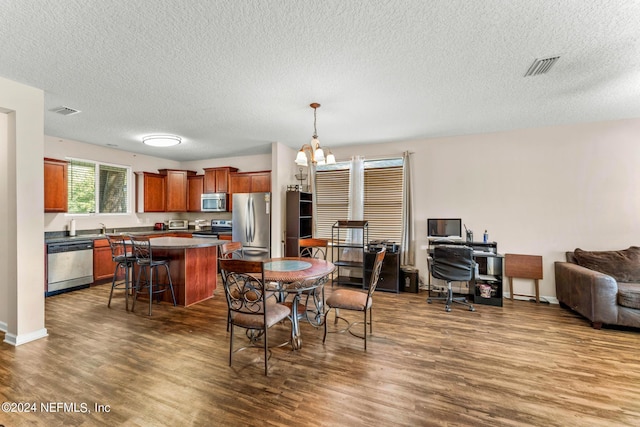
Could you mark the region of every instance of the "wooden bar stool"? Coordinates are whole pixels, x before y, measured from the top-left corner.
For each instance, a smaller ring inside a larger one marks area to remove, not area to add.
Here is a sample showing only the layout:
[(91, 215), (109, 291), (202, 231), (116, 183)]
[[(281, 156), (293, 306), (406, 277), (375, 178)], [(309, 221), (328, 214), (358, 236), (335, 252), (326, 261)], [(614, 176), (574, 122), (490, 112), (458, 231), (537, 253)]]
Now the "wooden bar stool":
[(513, 302), (514, 295), (532, 297), (531, 295), (521, 294), (514, 294), (513, 289), (513, 278), (533, 279), (535, 283), (535, 295), (536, 303), (540, 304), (539, 289), (539, 280), (543, 279), (542, 256), (514, 254), (505, 254), (505, 274), (509, 280), (510, 298)]

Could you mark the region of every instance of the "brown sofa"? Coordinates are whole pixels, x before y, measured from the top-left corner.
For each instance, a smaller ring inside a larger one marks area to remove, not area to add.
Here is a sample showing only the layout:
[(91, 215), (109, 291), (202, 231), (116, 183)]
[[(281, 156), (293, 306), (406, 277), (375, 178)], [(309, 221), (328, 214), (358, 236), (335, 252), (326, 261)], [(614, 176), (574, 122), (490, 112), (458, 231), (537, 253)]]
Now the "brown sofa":
[(577, 249), (573, 252), (566, 252), (567, 262), (555, 262), (555, 278), (557, 298), (562, 306), (570, 308), (590, 320), (594, 329), (600, 329), (603, 325), (615, 325), (640, 328), (640, 247), (631, 247), (624, 250), (591, 252)]

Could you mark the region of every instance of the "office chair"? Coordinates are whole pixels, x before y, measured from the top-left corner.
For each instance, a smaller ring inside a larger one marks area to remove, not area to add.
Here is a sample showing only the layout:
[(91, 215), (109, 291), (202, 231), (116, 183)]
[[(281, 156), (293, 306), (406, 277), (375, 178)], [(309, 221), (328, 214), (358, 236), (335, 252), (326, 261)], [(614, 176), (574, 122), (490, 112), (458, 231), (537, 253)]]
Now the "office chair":
[(467, 306), (470, 311), (475, 311), (473, 305), (467, 302), (465, 297), (453, 297), (451, 282), (456, 281), (470, 281), (473, 277), (475, 269), (475, 262), (473, 256), (473, 249), (467, 246), (449, 245), (439, 245), (434, 248), (433, 259), (431, 266), (431, 273), (434, 278), (445, 280), (447, 283), (447, 297), (428, 298), (426, 302), (430, 303), (435, 300), (441, 300), (445, 301), (445, 311), (450, 312), (453, 302)]

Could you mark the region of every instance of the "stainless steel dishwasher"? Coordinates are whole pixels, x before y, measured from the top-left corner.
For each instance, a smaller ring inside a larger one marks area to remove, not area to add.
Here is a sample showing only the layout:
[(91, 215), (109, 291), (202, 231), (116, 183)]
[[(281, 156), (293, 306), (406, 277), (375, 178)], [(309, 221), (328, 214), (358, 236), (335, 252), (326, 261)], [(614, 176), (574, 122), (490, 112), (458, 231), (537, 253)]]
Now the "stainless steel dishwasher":
[(89, 240), (76, 240), (72, 241), (47, 244), (47, 291), (45, 295), (49, 296), (70, 290), (86, 287), (93, 282), (93, 241)]

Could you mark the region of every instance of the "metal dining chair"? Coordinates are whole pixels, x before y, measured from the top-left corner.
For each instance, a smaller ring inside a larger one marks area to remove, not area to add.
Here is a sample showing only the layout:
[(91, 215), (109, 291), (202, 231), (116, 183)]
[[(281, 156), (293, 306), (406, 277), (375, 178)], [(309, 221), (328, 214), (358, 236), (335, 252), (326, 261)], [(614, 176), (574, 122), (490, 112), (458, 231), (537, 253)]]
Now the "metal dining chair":
[[(169, 260), (153, 258), (150, 240), (147, 236), (138, 236), (130, 235), (127, 237), (131, 240), (133, 247), (133, 252), (136, 258), (136, 263), (140, 270), (136, 282), (134, 298), (132, 306), (132, 311), (134, 311), (136, 301), (139, 294), (144, 293), (148, 294), (149, 300), (149, 316), (151, 316), (152, 310), (153, 297), (170, 290), (174, 306), (177, 305), (169, 267)], [(158, 277), (158, 268), (163, 267), (166, 273), (167, 283), (160, 283)], [(144, 274), (144, 280), (141, 284), (141, 278)], [(144, 288), (148, 292), (141, 292)]]
[[(230, 241), (225, 243), (220, 246), (220, 254), (218, 262), (218, 269), (220, 273), (221, 277), (224, 282), (225, 279), (224, 275), (226, 273), (221, 269), (219, 260), (224, 259), (243, 259), (244, 255), (242, 242)], [(231, 314), (230, 309), (228, 309), (227, 328), (227, 333), (230, 328)]]
[[(338, 320), (342, 320), (346, 322), (346, 327), (340, 330), (332, 331), (338, 333), (348, 332), (352, 335), (364, 340), (364, 349), (367, 350), (367, 324), (369, 327), (369, 332), (371, 335), (373, 322), (372, 315), (373, 295), (379, 280), (380, 272), (386, 251), (384, 247), (376, 254), (368, 290), (367, 292), (350, 289), (335, 289), (326, 300), (326, 304), (329, 308), (325, 315), (323, 345), (326, 339), (328, 330), (327, 331), (328, 316), (331, 309), (335, 309), (335, 319), (334, 323), (338, 325)], [(364, 320), (361, 322), (351, 322), (340, 315), (338, 310), (347, 310), (363, 312)], [(364, 325), (364, 335), (358, 335), (351, 330), (352, 327), (361, 323)]]
[[(127, 239), (125, 236), (117, 234), (107, 234), (106, 236), (109, 243), (112, 255), (112, 260), (115, 264), (115, 268), (112, 283), (108, 304), (109, 309), (112, 300), (114, 289), (119, 289), (123, 288), (125, 292), (125, 305), (127, 312), (129, 309), (129, 296), (133, 288), (134, 278), (130, 278), (130, 269), (133, 276), (135, 276), (135, 272), (133, 266), (136, 262), (136, 257), (131, 251), (127, 251), (126, 243)], [(117, 283), (116, 280), (120, 269), (123, 269), (125, 275), (124, 282)]]
[[(324, 319), (325, 293), (324, 283), (320, 286), (315, 287), (311, 290), (303, 292), (304, 297), (304, 302), (298, 306), (299, 319), (305, 318), (312, 326), (317, 327), (321, 326)], [(304, 258), (310, 258), (321, 259), (326, 261), (328, 252), (328, 240), (317, 238), (302, 238), (298, 240), (299, 253), (299, 257)], [(323, 282), (326, 282), (327, 278), (322, 278)]]
[[(250, 339), (250, 346), (257, 346), (261, 338), (264, 353), (264, 373), (268, 376), (268, 360), (270, 356), (270, 351), (268, 339), (268, 329), (283, 320), (288, 318), (291, 312), (289, 308), (275, 300), (275, 295), (267, 291), (264, 280), (264, 263), (259, 261), (251, 261), (232, 259), (220, 259), (220, 266), (222, 273), (225, 294), (230, 314), (229, 366), (232, 366), (233, 354), (246, 348), (247, 346), (234, 350), (234, 327), (241, 327), (248, 331), (247, 335)], [(280, 347), (288, 344), (288, 341), (274, 347)]]

